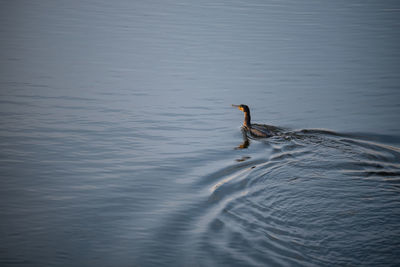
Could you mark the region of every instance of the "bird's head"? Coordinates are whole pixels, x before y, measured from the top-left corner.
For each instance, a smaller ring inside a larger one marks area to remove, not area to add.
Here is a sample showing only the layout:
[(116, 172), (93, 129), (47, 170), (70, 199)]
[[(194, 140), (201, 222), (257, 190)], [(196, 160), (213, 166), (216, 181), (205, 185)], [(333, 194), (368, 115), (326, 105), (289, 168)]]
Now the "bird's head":
[(248, 106), (243, 104), (239, 105), (236, 105), (232, 104), (232, 106), (237, 108), (243, 112), (245, 113), (249, 113), (250, 111), (249, 107)]

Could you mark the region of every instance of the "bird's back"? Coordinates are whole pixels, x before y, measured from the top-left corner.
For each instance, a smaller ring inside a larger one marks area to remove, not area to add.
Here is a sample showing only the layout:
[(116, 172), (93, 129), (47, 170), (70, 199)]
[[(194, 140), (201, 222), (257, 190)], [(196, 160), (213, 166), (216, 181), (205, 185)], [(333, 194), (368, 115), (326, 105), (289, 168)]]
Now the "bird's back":
[(250, 134), (256, 137), (270, 137), (276, 135), (280, 130), (280, 128), (271, 125), (257, 124), (251, 124), (251, 126), (249, 130)]

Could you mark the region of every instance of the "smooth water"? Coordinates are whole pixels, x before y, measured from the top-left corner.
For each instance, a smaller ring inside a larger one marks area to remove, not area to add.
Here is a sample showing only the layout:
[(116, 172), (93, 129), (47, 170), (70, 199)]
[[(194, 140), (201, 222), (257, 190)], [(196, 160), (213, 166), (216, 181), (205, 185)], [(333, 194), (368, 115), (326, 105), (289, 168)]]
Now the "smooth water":
[[(271, 1), (160, 1), (43, 1), (0, 1), (0, 265), (7, 266), (318, 266), (400, 265), (400, 232), (400, 49), (399, 45), (400, 1)], [(283, 135), (266, 139), (251, 139), (247, 149), (237, 149), (244, 142), (240, 128), (244, 115), (230, 104), (247, 104), (251, 107), (253, 121), (285, 128)]]

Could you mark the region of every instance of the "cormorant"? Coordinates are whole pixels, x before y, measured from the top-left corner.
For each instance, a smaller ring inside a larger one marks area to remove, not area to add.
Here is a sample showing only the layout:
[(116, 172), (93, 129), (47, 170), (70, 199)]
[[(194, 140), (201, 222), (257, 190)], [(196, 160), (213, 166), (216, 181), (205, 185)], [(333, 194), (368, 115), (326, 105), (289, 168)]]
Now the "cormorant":
[(280, 129), (274, 126), (268, 125), (256, 124), (252, 124), (251, 121), (250, 110), (248, 106), (243, 104), (239, 105), (231, 105), (235, 107), (244, 112), (244, 116), (243, 129), (248, 132), (249, 132), (251, 136), (256, 137), (266, 138), (269, 137), (276, 135)]

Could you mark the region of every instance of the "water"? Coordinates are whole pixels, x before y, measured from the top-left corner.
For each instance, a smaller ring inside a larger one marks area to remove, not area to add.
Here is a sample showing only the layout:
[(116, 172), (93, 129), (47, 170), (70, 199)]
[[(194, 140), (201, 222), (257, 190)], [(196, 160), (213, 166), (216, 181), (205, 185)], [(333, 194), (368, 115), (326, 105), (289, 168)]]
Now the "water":
[[(0, 11), (0, 217), (0, 262), (2, 266), (189, 266), (286, 266), (399, 265), (400, 231), (400, 106), (399, 43), (400, 5), (398, 1), (221, 1), (56, 1), (2, 1)], [(250, 139), (247, 149), (236, 149), (244, 142), (240, 128), (244, 115), (230, 104), (250, 105), (253, 122), (274, 125), (285, 129), (284, 135), (267, 139)]]

